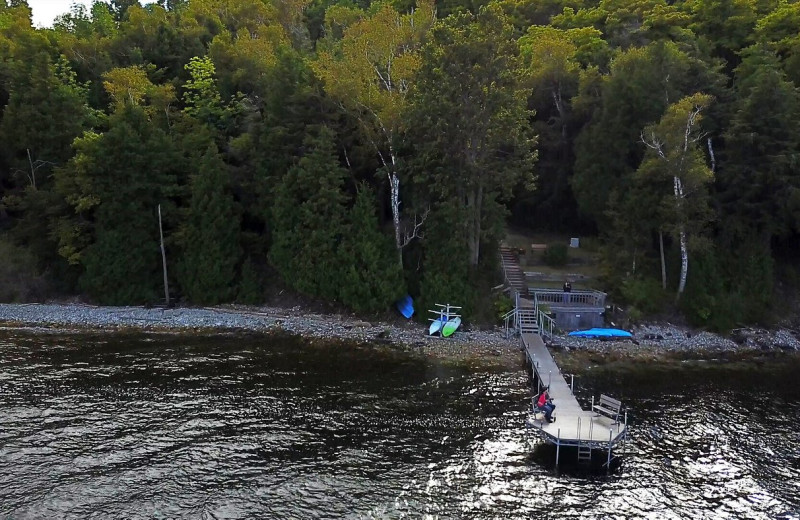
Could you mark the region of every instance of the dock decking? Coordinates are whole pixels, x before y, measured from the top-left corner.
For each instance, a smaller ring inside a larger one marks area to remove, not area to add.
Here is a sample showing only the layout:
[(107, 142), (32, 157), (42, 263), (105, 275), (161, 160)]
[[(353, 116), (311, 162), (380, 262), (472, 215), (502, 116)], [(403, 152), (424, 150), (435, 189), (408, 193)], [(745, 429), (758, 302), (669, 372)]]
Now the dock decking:
[(533, 392), (535, 397), (540, 386), (549, 386), (549, 392), (556, 407), (553, 416), (557, 420), (552, 423), (545, 422), (542, 414), (530, 418), (527, 423), (530, 428), (535, 429), (544, 440), (554, 444), (559, 448), (564, 445), (578, 447), (580, 460), (582, 450), (607, 450), (609, 462), (612, 449), (625, 439), (627, 432), (626, 421), (613, 422), (614, 420), (591, 410), (583, 410), (574, 395), (572, 389), (558, 367), (539, 334), (531, 333), (521, 333), (521, 342), (534, 375)]

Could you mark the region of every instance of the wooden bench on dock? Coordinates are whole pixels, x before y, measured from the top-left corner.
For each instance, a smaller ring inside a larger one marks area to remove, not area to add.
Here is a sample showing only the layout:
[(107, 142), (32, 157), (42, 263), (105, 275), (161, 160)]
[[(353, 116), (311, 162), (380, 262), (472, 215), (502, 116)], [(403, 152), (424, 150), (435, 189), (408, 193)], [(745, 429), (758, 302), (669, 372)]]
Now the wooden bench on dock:
[(614, 424), (619, 423), (619, 417), (622, 406), (622, 402), (618, 400), (603, 394), (601, 394), (600, 399), (598, 403), (592, 403), (592, 411), (606, 416), (614, 420)]

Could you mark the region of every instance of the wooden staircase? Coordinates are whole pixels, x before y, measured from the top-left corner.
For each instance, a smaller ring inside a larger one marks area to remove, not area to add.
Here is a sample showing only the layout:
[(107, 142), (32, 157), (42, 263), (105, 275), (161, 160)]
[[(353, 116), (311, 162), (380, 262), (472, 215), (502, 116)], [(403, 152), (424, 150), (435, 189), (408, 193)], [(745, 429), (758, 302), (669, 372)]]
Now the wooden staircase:
[(517, 251), (505, 246), (501, 246), (500, 251), (502, 265), (506, 282), (521, 295), (527, 297), (528, 291), (528, 287), (526, 277), (520, 266), (519, 259)]

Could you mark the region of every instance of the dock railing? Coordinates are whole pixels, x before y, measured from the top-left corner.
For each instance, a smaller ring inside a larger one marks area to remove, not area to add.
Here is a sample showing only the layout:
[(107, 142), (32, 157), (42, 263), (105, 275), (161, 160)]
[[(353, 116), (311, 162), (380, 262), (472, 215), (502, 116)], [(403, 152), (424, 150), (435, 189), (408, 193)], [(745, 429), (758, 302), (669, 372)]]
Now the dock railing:
[(573, 290), (569, 292), (556, 289), (534, 288), (529, 289), (529, 295), (539, 304), (551, 304), (571, 306), (601, 307), (605, 306), (606, 293), (595, 290)]

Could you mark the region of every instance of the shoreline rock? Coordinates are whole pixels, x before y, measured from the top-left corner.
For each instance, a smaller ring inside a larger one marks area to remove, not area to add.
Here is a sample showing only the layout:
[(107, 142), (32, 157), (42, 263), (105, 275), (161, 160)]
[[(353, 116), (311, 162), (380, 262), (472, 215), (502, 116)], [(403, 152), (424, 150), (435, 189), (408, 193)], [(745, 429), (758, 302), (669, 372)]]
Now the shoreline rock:
[[(243, 332), (250, 333), (286, 333), (312, 339), (394, 345), (437, 358), (464, 359), (474, 357), (493, 358), (505, 365), (520, 362), (519, 341), (515, 335), (507, 338), (501, 326), (488, 331), (463, 329), (447, 339), (428, 336), (423, 325), (413, 322), (370, 322), (358, 317), (336, 314), (319, 314), (307, 312), (300, 307), (285, 308), (230, 305), (200, 308), (188, 307), (165, 308), (123, 307), (106, 307), (81, 304), (35, 303), (31, 304), (0, 304), (0, 322), (12, 326), (44, 326), (48, 327), (111, 330), (136, 330), (156, 332), (191, 333)], [(638, 326), (632, 330), (634, 341), (607, 341), (558, 335), (548, 341), (548, 345), (566, 355), (571, 351), (604, 355), (611, 357), (651, 358), (683, 356), (690, 357), (714, 357), (778, 351), (800, 352), (800, 342), (794, 330), (737, 329), (729, 338), (708, 332), (691, 330), (666, 323), (652, 323)]]

